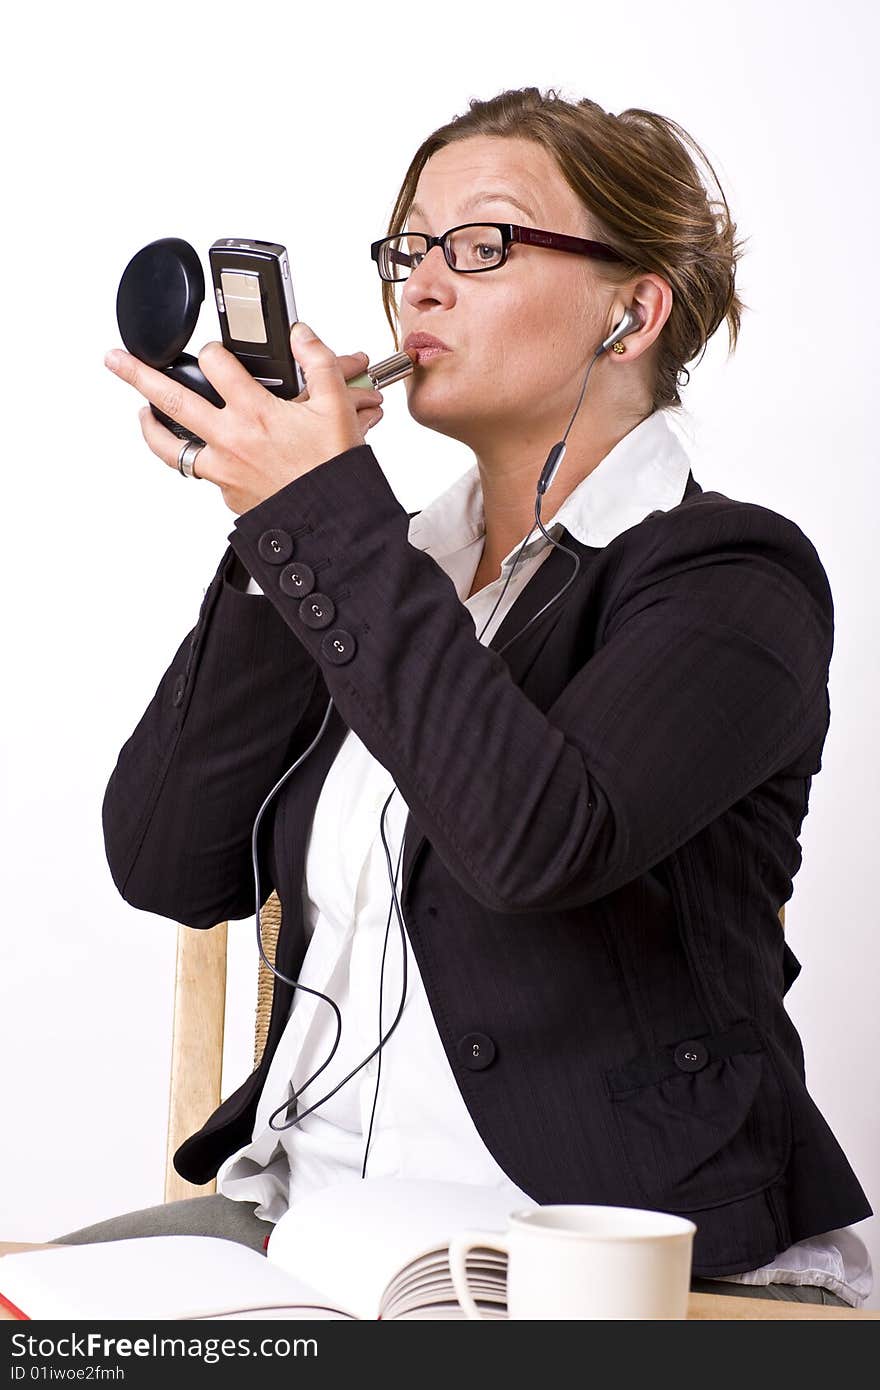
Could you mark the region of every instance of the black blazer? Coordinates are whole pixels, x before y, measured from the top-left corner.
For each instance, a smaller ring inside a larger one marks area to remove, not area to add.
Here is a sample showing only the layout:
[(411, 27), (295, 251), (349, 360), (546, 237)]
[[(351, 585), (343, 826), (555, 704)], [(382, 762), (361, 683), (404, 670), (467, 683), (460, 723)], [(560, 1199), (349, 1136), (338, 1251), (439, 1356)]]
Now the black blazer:
[[(562, 537), (582, 558), (577, 582), (514, 644), (497, 652), (570, 577), (572, 560), (555, 548), (534, 574), (487, 647), (441, 566), (408, 542), (408, 519), (367, 444), (334, 457), (239, 517), (197, 617), (120, 756), (105, 793), (103, 820), (108, 861), (117, 888), (128, 903), (199, 929), (254, 914), (251, 828), (267, 792), (314, 737), (332, 695), (335, 709), (322, 739), (265, 812), (259, 844), (263, 900), (276, 888), (283, 908), (277, 967), (295, 979), (305, 952), (301, 890), (306, 839), (323, 781), (348, 727), (391, 773), (409, 809), (400, 899), (408, 934), (452, 1071), (477, 1128), (502, 1170), (537, 1201), (642, 1206), (686, 1214), (697, 1223), (693, 1273), (708, 1276), (756, 1268), (796, 1241), (867, 1217), (872, 1208), (805, 1085), (802, 1046), (782, 999), (799, 968), (777, 920), (801, 861), (798, 837), (830, 720), (827, 677), (833, 642), (833, 597), (816, 549), (794, 522), (764, 507), (702, 490), (691, 475), (681, 504), (650, 515), (599, 549)], [(250, 1140), (262, 1084), (289, 1013), (292, 989), (276, 980), (267, 1046), (259, 1066), (174, 1155), (178, 1173), (206, 1184), (224, 1159)], [(236, 588), (234, 572), (257, 579), (265, 600)]]

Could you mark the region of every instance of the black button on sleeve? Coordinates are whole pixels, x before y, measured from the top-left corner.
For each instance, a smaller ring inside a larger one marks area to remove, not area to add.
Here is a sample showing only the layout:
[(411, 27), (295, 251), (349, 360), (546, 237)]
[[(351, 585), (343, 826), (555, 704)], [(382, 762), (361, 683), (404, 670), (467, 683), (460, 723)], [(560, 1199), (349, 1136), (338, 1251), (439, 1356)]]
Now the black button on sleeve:
[(480, 1070), (486, 1068), (494, 1061), (496, 1054), (496, 1047), (490, 1036), (476, 1032), (468, 1034), (461, 1038), (457, 1046), (458, 1055), (463, 1064), (471, 1070)]
[(351, 660), (355, 653), (357, 648), (356, 640), (352, 634), (343, 629), (334, 629), (323, 638), (321, 645), (321, 653), (330, 663), (339, 665), (344, 664)]
[(314, 571), (305, 562), (297, 561), (286, 566), (279, 575), (279, 585), (282, 591), (289, 596), (301, 599), (312, 593), (315, 583)]
[(182, 673), (176, 680), (173, 688), (172, 703), (173, 707), (178, 707), (183, 700), (186, 686), (186, 677)]
[(325, 594), (315, 591), (302, 601), (299, 607), (299, 616), (304, 625), (313, 629), (319, 629), (329, 626), (336, 616), (336, 610), (333, 601)]
[(687, 1041), (679, 1044), (675, 1049), (673, 1059), (676, 1065), (685, 1072), (696, 1072), (706, 1066), (709, 1060), (709, 1052), (705, 1045), (698, 1041)]
[(268, 530), (260, 536), (257, 547), (260, 558), (272, 564), (282, 564), (289, 560), (293, 554), (294, 547), (292, 537), (285, 531), (277, 528)]

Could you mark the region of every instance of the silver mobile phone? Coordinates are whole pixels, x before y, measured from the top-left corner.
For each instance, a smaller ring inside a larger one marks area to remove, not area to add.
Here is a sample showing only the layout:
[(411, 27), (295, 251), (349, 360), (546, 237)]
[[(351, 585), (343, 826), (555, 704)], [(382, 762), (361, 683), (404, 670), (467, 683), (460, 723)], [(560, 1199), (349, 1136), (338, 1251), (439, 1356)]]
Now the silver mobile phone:
[(298, 318), (287, 251), (283, 245), (250, 239), (227, 238), (215, 241), (208, 252), (223, 344), (264, 387), (283, 399), (292, 399), (306, 388), (306, 380), (290, 349), (290, 330)]

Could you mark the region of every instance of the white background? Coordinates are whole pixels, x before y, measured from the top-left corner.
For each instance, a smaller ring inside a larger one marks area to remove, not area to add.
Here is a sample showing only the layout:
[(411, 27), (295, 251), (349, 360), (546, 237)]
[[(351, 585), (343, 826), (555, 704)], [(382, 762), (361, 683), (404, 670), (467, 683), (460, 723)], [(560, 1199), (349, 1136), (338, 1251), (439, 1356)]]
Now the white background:
[[(748, 305), (739, 350), (729, 362), (723, 327), (686, 388), (685, 436), (700, 485), (792, 516), (818, 548), (836, 599), (836, 639), (830, 679), (832, 723), (802, 834), (804, 860), (786, 916), (787, 933), (805, 968), (786, 1000), (805, 1042), (808, 1084), (875, 1205), (880, 1197), (875, 809), (877, 692), (875, 251), (877, 234), (877, 8), (869, 3), (681, 3), (662, 15), (655, 3), (578, 7), (545, 0), (538, 6), (270, 6), (154, 2), (146, 6), (44, 5), (4, 21), (2, 273), (5, 633), (2, 982), (3, 1138), (0, 1174), (0, 1238), (38, 1240), (162, 1199), (176, 925), (131, 908), (117, 896), (104, 857), (99, 806), (116, 757), (195, 617), (235, 519), (212, 484), (186, 482), (145, 449), (135, 416), (141, 400), (102, 366), (104, 349), (119, 344), (114, 311), (118, 278), (133, 252), (158, 236), (183, 236), (203, 254), (217, 236), (255, 236), (289, 245), (300, 315), (339, 353), (366, 350), (374, 361), (393, 350), (367, 245), (383, 233), (405, 168), (422, 138), (478, 98), (527, 84), (592, 98), (614, 113), (633, 105), (671, 116), (696, 138), (715, 165), (741, 233), (752, 237), (737, 283)], [(423, 506), (473, 462), (468, 450), (417, 426), (393, 386), (371, 444), (405, 508)], [(233, 924), (224, 1095), (250, 1072), (256, 957), (252, 921)], [(220, 335), (208, 302), (190, 348)], [(860, 1224), (880, 1270), (877, 1218)]]

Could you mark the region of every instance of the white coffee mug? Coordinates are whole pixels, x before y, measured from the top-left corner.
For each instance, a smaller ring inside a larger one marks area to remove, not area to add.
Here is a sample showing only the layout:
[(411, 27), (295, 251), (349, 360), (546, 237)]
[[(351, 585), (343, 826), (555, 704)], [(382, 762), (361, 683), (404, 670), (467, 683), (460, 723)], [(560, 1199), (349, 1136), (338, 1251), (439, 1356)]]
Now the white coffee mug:
[(449, 1255), (452, 1278), (458, 1299), (470, 1319), (483, 1316), (468, 1287), (467, 1257), (474, 1248), (486, 1248), (507, 1253), (507, 1304), (509, 1319), (596, 1320), (682, 1320), (686, 1318), (691, 1276), (693, 1238), (697, 1228), (690, 1220), (662, 1212), (618, 1207), (567, 1204), (542, 1206), (510, 1213), (508, 1232), (466, 1231), (451, 1239)]

